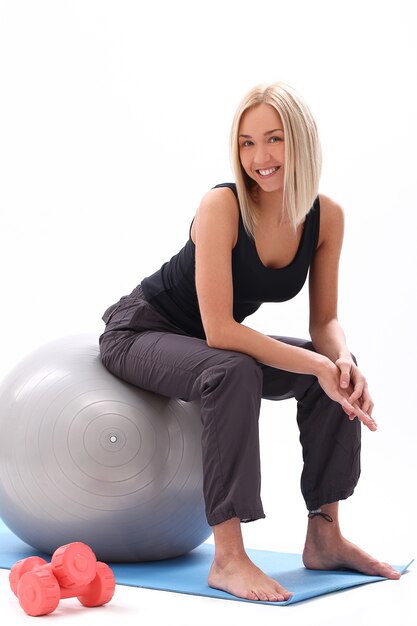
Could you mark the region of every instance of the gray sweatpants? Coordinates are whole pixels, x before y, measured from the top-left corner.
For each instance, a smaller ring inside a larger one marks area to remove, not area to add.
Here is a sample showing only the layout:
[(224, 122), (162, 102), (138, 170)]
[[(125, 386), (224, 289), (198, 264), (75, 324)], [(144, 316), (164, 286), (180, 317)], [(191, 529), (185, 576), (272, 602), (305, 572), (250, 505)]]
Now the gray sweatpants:
[[(108, 309), (103, 317), (107, 327), (100, 338), (101, 358), (107, 369), (120, 378), (139, 387), (170, 397), (176, 397), (186, 401), (200, 399), (202, 408), (201, 419), (203, 424), (202, 453), (204, 478), (203, 485), (207, 519), (210, 526), (235, 517), (247, 522), (265, 517), (260, 496), (261, 483), (258, 422), (261, 399), (280, 400), (294, 397), (297, 401), (297, 416), (304, 463), (301, 479), (301, 489), (308, 510), (313, 510), (324, 504), (347, 498), (352, 494), (360, 474), (360, 448), (361, 424), (357, 419), (350, 421), (339, 404), (326, 395), (314, 376), (289, 372), (265, 365), (245, 353), (209, 347), (205, 340), (188, 335), (165, 318), (144, 299), (140, 284), (133, 292)], [(272, 335), (274, 339), (314, 351), (313, 343), (306, 340)]]

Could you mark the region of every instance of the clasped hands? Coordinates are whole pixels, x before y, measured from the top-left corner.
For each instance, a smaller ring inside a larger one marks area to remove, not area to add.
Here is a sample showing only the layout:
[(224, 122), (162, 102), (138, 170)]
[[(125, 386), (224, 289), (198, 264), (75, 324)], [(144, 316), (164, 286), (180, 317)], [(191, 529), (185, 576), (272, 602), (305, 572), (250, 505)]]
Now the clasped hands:
[(344, 411), (348, 416), (350, 420), (357, 418), (372, 431), (377, 431), (377, 425), (375, 421), (372, 417), (372, 412), (374, 404), (368, 390), (366, 379), (352, 359), (347, 357), (341, 357), (333, 363), (328, 359), (326, 365), (318, 377), (318, 381), (323, 389), (330, 398), (340, 403)]

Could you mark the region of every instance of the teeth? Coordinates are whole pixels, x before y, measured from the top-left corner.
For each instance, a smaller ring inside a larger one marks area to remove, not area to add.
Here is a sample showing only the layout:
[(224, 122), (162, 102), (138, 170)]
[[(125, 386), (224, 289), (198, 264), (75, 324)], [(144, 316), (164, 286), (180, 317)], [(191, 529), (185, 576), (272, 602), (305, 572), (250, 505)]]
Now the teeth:
[(262, 176), (266, 176), (269, 175), (278, 170), (278, 167), (274, 167), (269, 169), (263, 170), (258, 170), (258, 171)]

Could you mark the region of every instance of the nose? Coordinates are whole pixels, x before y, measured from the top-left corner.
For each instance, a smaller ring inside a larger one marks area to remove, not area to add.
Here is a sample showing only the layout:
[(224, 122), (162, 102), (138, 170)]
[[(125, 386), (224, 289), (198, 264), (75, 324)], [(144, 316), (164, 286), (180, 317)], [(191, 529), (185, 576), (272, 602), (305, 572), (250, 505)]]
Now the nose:
[(256, 148), (254, 156), (254, 161), (256, 165), (262, 166), (268, 164), (268, 163), (271, 158), (270, 149), (269, 151), (269, 146), (268, 144), (266, 145), (258, 145)]

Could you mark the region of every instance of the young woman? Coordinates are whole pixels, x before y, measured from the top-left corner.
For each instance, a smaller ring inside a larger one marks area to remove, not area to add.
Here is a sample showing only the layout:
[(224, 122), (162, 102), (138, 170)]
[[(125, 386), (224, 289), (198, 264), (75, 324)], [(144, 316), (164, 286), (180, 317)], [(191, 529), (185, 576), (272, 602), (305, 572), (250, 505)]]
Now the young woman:
[[(303, 559), (306, 568), (329, 569), (344, 567), (397, 579), (400, 575), (387, 564), (377, 561), (341, 536), (338, 519), (338, 501), (352, 495), (360, 474), (360, 423), (374, 431), (377, 427), (372, 415), (373, 404), (365, 378), (349, 350), (337, 317), (338, 266), (343, 236), (343, 211), (336, 202), (317, 192), (322, 161), (315, 123), (307, 106), (292, 88), (282, 82), (255, 87), (243, 98), (232, 124), (231, 147), (236, 183), (219, 184), (204, 196), (191, 225), (188, 241), (178, 254), (104, 313), (105, 333), (100, 337), (101, 357), (106, 367), (117, 376), (144, 389), (185, 400), (201, 399), (203, 428), (202, 445), (206, 515), (215, 537), (215, 555), (208, 579), (210, 585), (240, 597), (255, 600), (284, 601), (292, 594), (254, 565), (244, 550), (240, 524), (264, 517), (260, 494), (260, 468), (258, 422), (261, 398), (278, 400), (295, 396), (304, 463), (301, 485), (309, 516)], [(241, 323), (264, 302), (280, 302), (294, 297), (302, 288), (309, 271), (311, 341), (281, 336), (267, 336)]]

